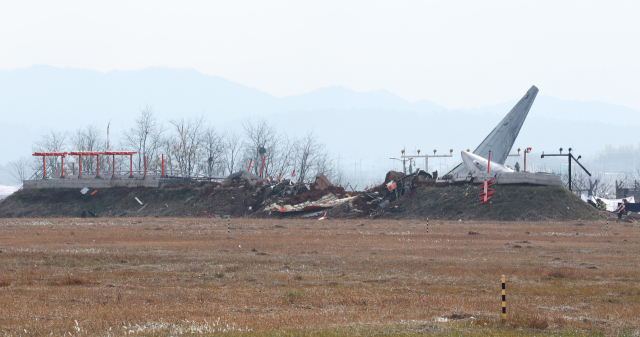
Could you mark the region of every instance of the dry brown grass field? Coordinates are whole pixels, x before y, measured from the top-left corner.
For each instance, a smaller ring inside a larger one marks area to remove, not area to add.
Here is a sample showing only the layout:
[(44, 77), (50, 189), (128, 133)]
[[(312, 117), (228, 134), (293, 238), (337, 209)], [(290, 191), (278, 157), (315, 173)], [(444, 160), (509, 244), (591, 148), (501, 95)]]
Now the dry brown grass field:
[[(201, 335), (216, 334), (243, 335), (522, 335), (533, 334), (584, 335), (638, 335), (640, 331), (640, 228), (633, 224), (611, 223), (606, 236), (604, 222), (430, 222), (429, 235), (424, 222), (377, 220), (281, 220), (231, 219), (231, 233), (227, 235), (227, 221), (192, 218), (95, 219), (0, 219), (0, 333), (7, 335)], [(501, 274), (507, 277), (507, 321), (500, 319)]]

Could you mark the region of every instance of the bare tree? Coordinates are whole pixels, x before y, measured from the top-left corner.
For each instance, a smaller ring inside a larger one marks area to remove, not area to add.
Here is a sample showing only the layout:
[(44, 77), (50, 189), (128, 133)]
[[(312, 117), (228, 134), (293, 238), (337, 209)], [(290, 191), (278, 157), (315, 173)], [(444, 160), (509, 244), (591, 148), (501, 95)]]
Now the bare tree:
[(318, 174), (323, 173), (333, 184), (341, 184), (344, 177), (343, 172), (336, 166), (334, 161), (331, 157), (324, 144), (320, 143), (313, 132), (309, 132), (305, 137), (297, 141), (295, 148), (295, 165), (298, 181), (311, 182)]
[(317, 137), (311, 132), (297, 142), (295, 160), (295, 165), (297, 172), (297, 177), (298, 181), (306, 181), (307, 179), (311, 179), (315, 176), (314, 171), (318, 171), (318, 166), (321, 154), (324, 149), (324, 145), (318, 142)]
[[(85, 127), (81, 127), (72, 135), (71, 140), (74, 149), (78, 151), (99, 152), (104, 151), (106, 147), (106, 142), (102, 136), (99, 128), (96, 125), (92, 124)], [(96, 165), (97, 160), (95, 156), (83, 156), (81, 165), (84, 172), (95, 172), (97, 166)], [(100, 168), (105, 171), (106, 168), (106, 162), (100, 162)]]
[(277, 147), (280, 137), (274, 126), (269, 124), (266, 120), (261, 119), (256, 122), (248, 120), (243, 124), (246, 140), (244, 151), (246, 161), (253, 160), (253, 170), (255, 174), (259, 174), (261, 168), (263, 158), (264, 160), (263, 176), (267, 177), (272, 174), (272, 164), (279, 153)]
[(205, 165), (199, 161), (201, 155), (204, 149), (204, 141), (202, 136), (205, 120), (203, 115), (187, 119), (183, 118), (176, 120), (170, 122), (173, 126), (181, 145), (177, 152), (178, 165), (181, 173), (185, 176), (190, 177), (199, 172), (204, 171)]
[[(243, 123), (244, 135), (234, 132), (220, 133), (211, 126), (206, 127), (204, 115), (171, 120), (169, 129), (165, 129), (162, 122), (158, 121), (151, 107), (142, 108), (133, 127), (125, 131), (120, 141), (121, 148), (136, 151), (135, 166), (136, 171), (142, 170), (145, 156), (148, 170), (158, 170), (161, 160), (161, 154), (165, 154), (165, 174), (171, 174), (176, 171), (183, 176), (188, 177), (198, 175), (212, 176), (217, 174), (234, 173), (253, 160), (253, 172), (259, 175), (264, 157), (263, 176), (274, 178), (282, 174), (288, 175), (295, 169), (299, 181), (311, 181), (317, 173), (323, 173), (331, 180), (340, 182), (343, 173), (335, 167), (325, 147), (312, 132), (299, 139), (291, 138), (277, 130), (275, 126), (262, 119), (255, 121), (247, 120)], [(94, 125), (88, 125), (75, 131), (70, 138), (74, 150), (80, 151), (101, 152), (105, 150), (106, 144), (101, 131)], [(47, 152), (62, 152), (67, 137), (67, 133), (55, 133), (51, 132), (34, 145), (34, 151)], [(95, 156), (83, 156), (82, 167), (84, 172), (97, 170)], [(129, 158), (115, 157), (116, 170), (129, 171)], [(58, 158), (47, 158), (50, 167), (49, 172), (59, 172)], [(100, 170), (107, 173), (112, 169), (107, 160), (100, 160)], [(41, 164), (33, 161), (33, 169), (42, 171)]]
[(23, 157), (15, 161), (9, 163), (9, 169), (7, 170), (15, 182), (21, 183), (25, 180), (29, 179), (33, 173), (32, 166), (31, 168), (30, 162), (27, 158)]
[[(40, 140), (36, 142), (32, 148), (33, 152), (63, 152), (67, 142), (68, 134), (67, 132), (56, 132), (52, 131), (48, 134), (43, 135)], [(46, 157), (46, 161), (47, 170), (52, 177), (59, 173), (60, 170), (59, 157)], [(32, 170), (36, 174), (42, 174), (42, 158), (34, 158), (32, 166)]]
[(630, 170), (626, 172), (625, 173), (623, 178), (619, 180), (618, 184), (623, 187), (632, 188), (636, 189), (640, 188), (640, 167), (634, 167), (636, 168)]
[[(341, 168), (336, 165), (333, 159), (330, 158), (328, 151), (324, 150), (318, 156), (316, 170), (316, 175), (320, 173), (324, 174), (330, 182), (335, 185), (341, 185), (344, 181), (344, 173)], [(368, 186), (374, 186), (373, 184)]]
[(236, 172), (238, 169), (238, 161), (240, 153), (244, 146), (244, 143), (241, 137), (235, 132), (227, 132), (224, 137), (224, 167), (227, 173), (231, 174)]
[(135, 126), (125, 132), (123, 142), (126, 147), (137, 152), (135, 170), (141, 170), (144, 166), (144, 158), (146, 157), (148, 168), (157, 170), (161, 160), (161, 154), (158, 153), (163, 140), (162, 135), (165, 129), (162, 123), (158, 121), (156, 116), (151, 106), (147, 106), (140, 110), (140, 114), (135, 121)]
[(593, 182), (598, 181), (597, 185), (593, 188), (593, 195), (597, 196), (610, 197), (615, 195), (615, 184), (611, 177), (607, 177), (603, 172), (593, 172), (591, 178)]
[(177, 163), (177, 159), (179, 155), (179, 149), (180, 139), (171, 135), (167, 135), (162, 137), (159, 143), (159, 149), (165, 156), (165, 175), (171, 175), (178, 168)]
[[(582, 171), (576, 170), (572, 172), (571, 178), (572, 188), (573, 192), (577, 191), (584, 190), (588, 188), (588, 183), (587, 185), (588, 178), (586, 174)], [(561, 174), (561, 179), (566, 188), (569, 188), (569, 178), (568, 173)]]
[(289, 138), (284, 132), (280, 137), (277, 148), (275, 152), (276, 156), (273, 157), (272, 169), (271, 171), (274, 178), (281, 176), (288, 177), (290, 173), (294, 170), (296, 155), (296, 150), (295, 150), (298, 146), (298, 140), (295, 138)]
[(207, 170), (207, 175), (212, 176), (218, 173), (224, 173), (223, 152), (224, 154), (224, 138), (219, 134), (216, 131), (213, 127), (209, 126), (203, 133), (204, 151), (206, 152)]
[[(572, 174), (572, 189), (575, 193), (588, 195), (590, 189), (593, 196), (608, 197), (615, 193), (615, 185), (611, 177), (607, 177), (603, 172), (591, 172), (591, 177), (582, 171), (574, 171)], [(562, 183), (568, 188), (568, 174), (565, 173), (561, 175)]]

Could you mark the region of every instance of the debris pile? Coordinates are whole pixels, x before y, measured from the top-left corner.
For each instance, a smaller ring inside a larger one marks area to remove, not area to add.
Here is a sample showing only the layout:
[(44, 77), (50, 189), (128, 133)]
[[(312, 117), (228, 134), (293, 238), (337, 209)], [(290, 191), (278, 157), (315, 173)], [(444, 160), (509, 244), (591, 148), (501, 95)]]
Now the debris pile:
[(339, 199), (332, 193), (330, 193), (315, 201), (307, 201), (299, 204), (291, 205), (288, 204), (279, 206), (275, 203), (265, 207), (264, 212), (292, 212), (313, 211), (333, 208), (334, 207), (345, 202), (348, 202), (358, 197), (348, 197)]
[(246, 186), (250, 187), (254, 187), (262, 185), (262, 178), (250, 172), (246, 171), (242, 171), (229, 175), (223, 182), (221, 187), (230, 187), (243, 188)]
[(294, 183), (290, 181), (286, 181), (275, 186), (268, 201), (267, 206), (262, 210), (270, 215), (272, 212), (289, 213), (302, 212), (323, 210), (332, 208), (340, 204), (354, 200), (357, 197), (347, 194), (344, 188), (332, 185), (328, 179), (322, 174), (317, 175), (314, 183), (307, 188), (303, 183)]
[(393, 171), (388, 172), (383, 183), (361, 192), (347, 192), (340, 186), (335, 186), (323, 175), (319, 174), (311, 185), (287, 179), (276, 182), (245, 171), (232, 174), (220, 182), (179, 182), (163, 184), (160, 188), (108, 188), (92, 195), (90, 185), (83, 194), (77, 189), (35, 189), (18, 191), (0, 203), (0, 217), (55, 217), (59, 216), (132, 217), (203, 217), (215, 219), (248, 216), (262, 218), (320, 217), (324, 219), (341, 218), (424, 219), (528, 221), (580, 219), (587, 220), (598, 218), (599, 214), (595, 209), (561, 186), (517, 185), (496, 185), (492, 199), (487, 204), (480, 204), (476, 184), (462, 183), (437, 179), (437, 172), (430, 173), (419, 171), (409, 174)]

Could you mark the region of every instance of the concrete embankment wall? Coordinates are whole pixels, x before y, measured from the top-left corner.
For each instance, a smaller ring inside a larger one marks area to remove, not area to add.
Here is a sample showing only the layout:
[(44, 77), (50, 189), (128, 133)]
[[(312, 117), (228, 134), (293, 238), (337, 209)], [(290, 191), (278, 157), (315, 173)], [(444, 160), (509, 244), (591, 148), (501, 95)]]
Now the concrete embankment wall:
[(92, 188), (103, 188), (126, 187), (130, 188), (141, 187), (158, 188), (160, 184), (160, 179), (92, 179), (52, 179), (30, 180), (24, 181), (23, 186), (24, 189), (58, 188), (76, 188), (81, 189), (85, 187)]
[(562, 182), (559, 175), (544, 173), (520, 172), (514, 172), (512, 173), (501, 173), (479, 174), (474, 174), (473, 176), (463, 175), (457, 175), (453, 177), (452, 182), (455, 183), (468, 183), (472, 181), (475, 183), (479, 183), (492, 178), (495, 178), (494, 183), (501, 185), (516, 184), (524, 184), (550, 186), (561, 186)]

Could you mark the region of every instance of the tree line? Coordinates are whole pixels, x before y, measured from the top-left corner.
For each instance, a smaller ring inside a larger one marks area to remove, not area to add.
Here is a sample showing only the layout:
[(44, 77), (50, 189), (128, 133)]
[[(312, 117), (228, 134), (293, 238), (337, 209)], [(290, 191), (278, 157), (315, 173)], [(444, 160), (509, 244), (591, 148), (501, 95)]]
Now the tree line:
[[(251, 161), (251, 172), (259, 175), (263, 159), (262, 176), (276, 179), (280, 176), (290, 179), (295, 169), (295, 180), (310, 182), (321, 172), (335, 183), (340, 183), (343, 178), (342, 172), (337, 168), (326, 147), (312, 131), (301, 137), (290, 136), (264, 118), (242, 121), (242, 132), (218, 130), (201, 115), (173, 119), (166, 122), (160, 120), (151, 107), (147, 106), (140, 111), (133, 126), (123, 131), (121, 137), (107, 145), (106, 133), (95, 125), (83, 126), (74, 131), (51, 132), (42, 136), (32, 147), (33, 152), (61, 152), (80, 151), (101, 152), (109, 150), (114, 151), (134, 151), (138, 153), (133, 156), (133, 170), (139, 172), (144, 171), (145, 159), (148, 172), (160, 172), (163, 158), (165, 173), (186, 178), (224, 176), (247, 169)], [(130, 156), (116, 156), (114, 164), (108, 156), (101, 156), (99, 165), (95, 156), (82, 156), (82, 172), (96, 172), (97, 164), (100, 171), (110, 175), (115, 163), (117, 173), (128, 173)], [(42, 176), (42, 156), (30, 159), (23, 159), (10, 163), (10, 173), (17, 182), (29, 179), (35, 179)], [(60, 172), (60, 159), (56, 157), (45, 157), (47, 176), (56, 177)], [(65, 159), (65, 174), (70, 174), (73, 166), (77, 171), (78, 157), (68, 155)]]

